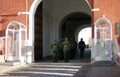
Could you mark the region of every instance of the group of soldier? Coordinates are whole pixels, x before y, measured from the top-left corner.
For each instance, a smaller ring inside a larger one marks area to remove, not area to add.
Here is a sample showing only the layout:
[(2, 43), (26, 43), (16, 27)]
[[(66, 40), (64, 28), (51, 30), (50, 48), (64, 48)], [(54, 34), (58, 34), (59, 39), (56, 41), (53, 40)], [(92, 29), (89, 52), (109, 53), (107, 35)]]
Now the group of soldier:
[[(77, 42), (76, 44), (75, 40), (72, 39), (72, 38), (68, 40), (68, 38), (65, 38), (65, 39), (61, 41), (57, 41), (55, 38), (54, 42), (53, 40), (51, 44), (51, 49), (53, 58), (53, 62), (58, 62), (58, 60), (60, 60), (64, 59), (65, 62), (69, 62), (69, 59), (74, 59), (75, 57), (77, 46)], [(80, 48), (80, 46), (84, 46), (80, 44), (84, 44), (85, 45), (84, 41), (80, 42), (79, 41), (78, 47)], [(83, 56), (84, 54), (84, 50), (80, 49), (81, 51), (80, 54), (81, 57), (85, 57)]]

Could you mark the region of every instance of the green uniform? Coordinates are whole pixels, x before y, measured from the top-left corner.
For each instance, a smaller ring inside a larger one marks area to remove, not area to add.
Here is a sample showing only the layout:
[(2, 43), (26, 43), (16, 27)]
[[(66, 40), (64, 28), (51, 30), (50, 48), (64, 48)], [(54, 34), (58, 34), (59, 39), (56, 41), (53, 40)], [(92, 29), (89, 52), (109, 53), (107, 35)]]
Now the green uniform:
[(74, 59), (75, 57), (77, 45), (73, 39), (71, 39), (70, 42), (71, 49), (70, 52), (70, 59)]
[(53, 61), (56, 62), (57, 62), (58, 58), (58, 42), (56, 40), (52, 42), (51, 45), (51, 49), (53, 57)]
[(63, 60), (64, 59), (63, 46), (62, 47), (63, 40), (60, 40), (58, 43), (59, 50), (58, 54), (58, 58), (59, 60)]
[(70, 44), (68, 40), (66, 40), (63, 42), (63, 46), (64, 58), (65, 62), (68, 62), (69, 60), (69, 54), (70, 48)]

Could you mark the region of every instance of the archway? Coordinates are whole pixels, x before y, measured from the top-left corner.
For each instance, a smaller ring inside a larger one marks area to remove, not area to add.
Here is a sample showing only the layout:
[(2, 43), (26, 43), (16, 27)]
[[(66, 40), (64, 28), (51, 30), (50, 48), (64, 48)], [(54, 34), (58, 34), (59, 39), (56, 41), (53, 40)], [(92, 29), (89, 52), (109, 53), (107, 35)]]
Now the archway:
[[(80, 30), (87, 27), (91, 27), (91, 16), (88, 15), (88, 14), (81, 12), (75, 12), (73, 13), (72, 13), (64, 17), (61, 22), (60, 27), (60, 32), (59, 30), (60, 34), (59, 32), (60, 36), (61, 40), (62, 39), (66, 37), (76, 39), (77, 42), (77, 37)], [(87, 24), (89, 25), (84, 25)]]
[[(84, 24), (80, 26), (76, 29), (75, 36), (76, 41), (79, 42), (78, 35), (79, 37), (79, 32), (84, 29), (87, 28), (91, 28), (91, 32), (92, 30), (91, 23), (87, 24)], [(92, 37), (92, 32), (91, 35)]]
[(81, 30), (80, 31), (78, 35), (78, 43), (81, 39), (82, 37), (83, 39), (84, 40), (87, 47), (87, 48), (91, 47), (91, 40), (92, 42), (91, 38), (92, 39), (91, 35), (91, 31), (92, 31), (91, 27), (86, 27), (88, 28), (85, 28)]
[[(35, 53), (34, 49), (35, 45), (34, 47), (35, 39), (35, 29), (34, 31), (35, 27), (35, 20), (34, 22), (35, 18), (35, 16), (34, 18), (37, 8), (41, 2), (43, 0), (34, 0), (34, 1), (30, 9), (29, 20), (29, 36), (28, 45), (31, 46), (32, 50), (31, 48), (32, 56), (32, 61), (34, 61), (34, 57)], [(80, 16), (84, 16), (84, 15), (87, 16), (86, 15), (91, 18), (90, 14), (91, 14), (89, 6), (88, 6), (86, 2), (85, 6), (86, 5), (87, 10), (89, 7), (89, 11), (90, 12), (86, 11), (82, 10), (82, 11), (86, 12), (86, 13), (79, 12), (81, 13), (79, 14), (83, 14)], [(46, 47), (46, 42), (47, 43), (47, 47), (48, 47), (48, 46), (50, 43), (50, 41), (49, 41), (45, 42), (45, 43), (43, 42), (42, 46), (43, 44), (44, 47), (42, 48), (44, 49), (45, 46)], [(69, 18), (73, 19), (73, 20), (77, 18), (78, 17), (76, 17), (77, 15), (76, 14), (78, 14), (77, 12), (79, 11), (75, 12), (77, 13), (73, 15), (76, 15), (76, 16), (72, 16), (71, 17), (71, 14)], [(69, 34), (70, 35), (75, 38), (75, 30), (79, 27), (75, 27), (74, 29), (74, 33), (73, 31), (72, 34), (73, 35)], [(67, 21), (68, 18), (66, 16), (65, 20)], [(52, 37), (50, 35), (49, 38), (47, 38), (48, 41), (49, 39), (50, 38)], [(50, 50), (45, 50), (45, 52), (48, 52)], [(81, 24), (81, 25), (85, 23), (87, 21), (82, 21), (85, 22)], [(61, 34), (61, 28), (60, 30), (60, 31), (59, 31), (57, 32), (60, 32), (60, 33)], [(47, 16), (49, 17), (47, 18), (53, 18), (51, 17)], [(63, 20), (62, 24), (62, 26), (64, 22)], [(44, 37), (44, 33), (43, 31), (43, 35)], [(45, 39), (44, 39), (44, 41), (47, 41)], [(85, 1), (81, 1), (84, 2), (85, 3)], [(88, 14), (86, 14), (87, 12), (88, 12)], [(91, 22), (91, 20), (88, 21)], [(60, 35), (60, 38), (62, 36)], [(50, 48), (46, 48), (47, 49), (48, 49)], [(82, 17), (84, 18), (86, 17), (84, 17)], [(48, 54), (50, 54), (49, 52)]]
[[(90, 27), (91, 30), (91, 16), (85, 13), (81, 12), (75, 12), (70, 14), (66, 16), (65, 16), (61, 22), (60, 29), (60, 35), (61, 39), (65, 39), (63, 38), (68, 37), (68, 39), (72, 39), (71, 38), (75, 39), (75, 40), (78, 44), (78, 35), (80, 31), (86, 28)], [(91, 51), (90, 53), (91, 49), (89, 49), (91, 48), (85, 50), (85, 56), (84, 60), (87, 62), (90, 62), (91, 56)], [(77, 49), (77, 53), (76, 53), (78, 56), (76, 56), (78, 59), (79, 54), (79, 49)], [(92, 33), (90, 33), (90, 37), (92, 37)]]

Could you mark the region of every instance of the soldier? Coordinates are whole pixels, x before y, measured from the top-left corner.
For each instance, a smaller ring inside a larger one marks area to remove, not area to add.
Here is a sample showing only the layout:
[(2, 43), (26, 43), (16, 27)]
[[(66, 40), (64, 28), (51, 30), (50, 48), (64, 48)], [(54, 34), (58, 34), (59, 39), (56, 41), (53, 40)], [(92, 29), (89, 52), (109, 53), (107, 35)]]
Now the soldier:
[(70, 48), (70, 44), (68, 40), (68, 38), (65, 38), (64, 42), (62, 43), (63, 47), (64, 57), (65, 62), (69, 62), (69, 54)]
[(83, 58), (84, 56), (85, 43), (83, 40), (83, 38), (81, 38), (81, 40), (78, 45), (78, 46), (80, 50), (80, 57)]
[(74, 59), (75, 57), (77, 45), (76, 41), (72, 38), (70, 40), (71, 49), (70, 52), (70, 59)]
[(53, 62), (57, 62), (58, 60), (58, 43), (56, 39), (51, 43), (51, 49), (53, 58)]
[(64, 58), (64, 56), (62, 44), (64, 40), (59, 40), (61, 41), (58, 41), (59, 52), (58, 53), (58, 58), (59, 60), (63, 60)]

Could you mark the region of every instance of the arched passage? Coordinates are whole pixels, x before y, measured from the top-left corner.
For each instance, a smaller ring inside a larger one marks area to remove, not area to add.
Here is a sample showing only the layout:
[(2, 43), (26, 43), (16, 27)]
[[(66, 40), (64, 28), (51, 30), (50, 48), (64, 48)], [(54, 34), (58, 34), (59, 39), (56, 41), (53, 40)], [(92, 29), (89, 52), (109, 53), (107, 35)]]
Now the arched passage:
[[(65, 32), (61, 31), (63, 27), (60, 26), (60, 31), (58, 31), (57, 33), (58, 26), (59, 28), (59, 23), (61, 20), (61, 18), (56, 18), (59, 16), (55, 13), (57, 13), (55, 8), (51, 7), (53, 9), (49, 9), (49, 10), (48, 12), (48, 9), (42, 9), (47, 13), (46, 18), (47, 20), (48, 18), (48, 22), (45, 22), (48, 24), (44, 24), (43, 28), (41, 29), (44, 29), (43, 35), (44, 37), (45, 35), (45, 39), (43, 36), (43, 43), (42, 42), (43, 47), (43, 51), (48, 53), (42, 53), (44, 54), (42, 55), (47, 54), (49, 55), (50, 53), (50, 49), (49, 45), (52, 38), (55, 37), (59, 37), (57, 36), (58, 34), (58, 32), (60, 32), (60, 38), (64, 37), (62, 36), (62, 32), (63, 33)], [(34, 1), (30, 9), (29, 20), (29, 36), (28, 45), (31, 46), (32, 49), (31, 50), (32, 54), (33, 52), (32, 57), (32, 61), (34, 61), (34, 60), (35, 56), (34, 58), (35, 52), (36, 54), (34, 47), (35, 49), (35, 44), (34, 46), (35, 40), (35, 20), (34, 22), (35, 18), (35, 15), (37, 8), (41, 2), (43, 0), (34, 0)], [(83, 0), (80, 1), (82, 2), (79, 2), (80, 3), (83, 2), (82, 4), (84, 5), (86, 10), (82, 9), (81, 11), (83, 11), (83, 12), (78, 12), (79, 9), (80, 11), (80, 8), (79, 7), (75, 10), (71, 7), (69, 7), (73, 10), (66, 12), (65, 11), (63, 16), (67, 14), (69, 13), (67, 12), (72, 12), (75, 14), (70, 13), (72, 14), (67, 17), (65, 17), (65, 20), (63, 17), (63, 22), (61, 22), (61, 26), (62, 25), (66, 22), (70, 20), (72, 20), (72, 24), (74, 20), (75, 20), (74, 24), (76, 21), (77, 19), (78, 21), (77, 16), (79, 16), (79, 13), (80, 13), (80, 16), (87, 16), (89, 20), (90, 17), (90, 19), (91, 19), (91, 16), (90, 16), (91, 12), (89, 7), (85, 1)], [(70, 34), (67, 34), (71, 36), (69, 37), (74, 37), (75, 39), (75, 33), (78, 27), (78, 24), (77, 27), (73, 27), (74, 32), (70, 32), (73, 34), (68, 33)], [(83, 22), (81, 25), (85, 23), (86, 22), (83, 18), (83, 21), (82, 21), (82, 17), (79, 17), (81, 18), (81, 22)], [(51, 28), (54, 28), (52, 27), (56, 28), (56, 29), (52, 31)], [(53, 3), (57, 2), (54, 0), (55, 1), (51, 3)], [(49, 13), (50, 11), (50, 13), (52, 16), (49, 15)], [(88, 21), (91, 22), (91, 20), (90, 20)], [(81, 7), (83, 5), (79, 6)], [(64, 8), (63, 12), (65, 10)], [(77, 4), (78, 2), (76, 1)], [(54, 6), (56, 6), (55, 4)], [(58, 14), (60, 14), (59, 12)], [(71, 27), (70, 29), (72, 29)], [(56, 34), (54, 34), (55, 32)], [(72, 1), (71, 2), (72, 4)], [(84, 18), (86, 17), (83, 17)], [(52, 21), (49, 21), (50, 20)], [(49, 25), (50, 24), (52, 25)]]
[(91, 38), (92, 40), (91, 33), (91, 29), (92, 31), (91, 27), (87, 27), (79, 31), (78, 38), (78, 43), (81, 39), (82, 37), (83, 39), (84, 40), (86, 45), (88, 46), (86, 47), (91, 47)]
[[(91, 29), (91, 16), (85, 13), (81, 12), (75, 12), (70, 14), (66, 16), (65, 16), (61, 22), (60, 27), (60, 35), (61, 39), (65, 39), (63, 38), (68, 37), (68, 39), (72, 39), (71, 38), (75, 39), (76, 42), (78, 42), (78, 35), (80, 31), (86, 28), (90, 27)], [(86, 50), (85, 51), (85, 59), (83, 59), (89, 62), (91, 57), (89, 56), (91, 55), (90, 48)], [(78, 52), (80, 52), (78, 48), (78, 50), (76, 54), (79, 55), (80, 53)], [(92, 36), (92, 35), (93, 34), (89, 35)], [(78, 57), (77, 55), (76, 57)]]
[[(84, 24), (80, 26), (76, 29), (75, 36), (76, 41), (79, 41), (78, 36), (79, 36), (79, 32), (84, 29), (86, 28), (92, 28), (91, 25), (91, 23), (87, 24)], [(92, 32), (91, 35), (92, 37)], [(91, 30), (92, 30), (93, 29), (91, 29)]]
[[(87, 27), (91, 27), (91, 16), (88, 15), (88, 14), (81, 12), (75, 12), (73, 13), (72, 13), (64, 17), (61, 22), (60, 27), (60, 38), (66, 38), (64, 37), (73, 38), (77, 40), (78, 32), (82, 29)], [(85, 25), (85, 24), (89, 24), (90, 25)]]

